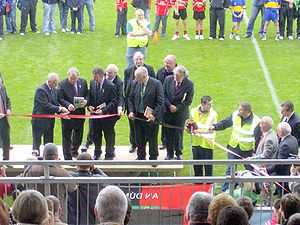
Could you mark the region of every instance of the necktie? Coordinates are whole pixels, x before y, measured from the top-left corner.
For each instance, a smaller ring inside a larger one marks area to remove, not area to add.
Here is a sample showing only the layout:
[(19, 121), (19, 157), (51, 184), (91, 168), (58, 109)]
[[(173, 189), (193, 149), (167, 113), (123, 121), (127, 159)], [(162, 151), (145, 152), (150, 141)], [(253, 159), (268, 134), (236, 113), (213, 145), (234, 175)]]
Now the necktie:
[(176, 88), (175, 86), (176, 91), (178, 91), (180, 87), (180, 82), (176, 82)]
[(2, 97), (0, 93), (0, 113), (3, 113), (4, 115), (4, 107)]
[(139, 101), (138, 112), (143, 113), (144, 111), (143, 96), (144, 98), (144, 84), (141, 84), (140, 87), (140, 97)]
[(96, 96), (98, 102), (100, 100), (101, 88), (101, 84), (99, 83), (97, 83), (96, 88)]
[(76, 82), (73, 86), (74, 90), (74, 96), (77, 96), (78, 94), (77, 85)]

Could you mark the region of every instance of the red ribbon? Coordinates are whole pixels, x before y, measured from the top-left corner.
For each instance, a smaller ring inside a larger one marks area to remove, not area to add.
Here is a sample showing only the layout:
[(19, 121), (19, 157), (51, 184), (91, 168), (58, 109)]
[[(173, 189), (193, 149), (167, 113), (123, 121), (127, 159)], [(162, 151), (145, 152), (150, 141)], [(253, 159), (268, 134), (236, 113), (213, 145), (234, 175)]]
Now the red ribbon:
[(51, 118), (74, 119), (96, 119), (107, 118), (116, 116), (120, 116), (118, 114), (114, 114), (98, 115), (82, 115), (64, 114), (4, 114), (4, 116), (15, 117), (19, 117), (36, 118)]

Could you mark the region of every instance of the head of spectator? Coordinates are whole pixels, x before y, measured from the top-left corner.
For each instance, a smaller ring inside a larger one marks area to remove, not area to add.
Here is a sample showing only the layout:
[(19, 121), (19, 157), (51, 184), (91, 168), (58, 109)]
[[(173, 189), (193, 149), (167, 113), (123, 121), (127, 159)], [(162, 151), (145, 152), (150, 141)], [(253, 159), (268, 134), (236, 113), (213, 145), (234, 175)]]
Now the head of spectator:
[(55, 89), (57, 86), (59, 81), (59, 77), (58, 74), (54, 73), (49, 73), (47, 78), (47, 82), (48, 86), (52, 89)]
[(146, 82), (147, 82), (149, 78), (148, 73), (148, 71), (146, 67), (140, 66), (142, 67), (138, 67), (135, 71), (135, 78), (138, 82), (142, 84), (146, 84)]
[(217, 218), (220, 211), (227, 206), (237, 206), (237, 204), (233, 197), (224, 193), (220, 193), (214, 197), (209, 206), (208, 213), (208, 223), (214, 225), (218, 224), (217, 223)]
[(271, 130), (273, 125), (273, 121), (271, 117), (267, 116), (265, 116), (261, 118), (260, 123), (260, 127), (262, 132), (265, 133), (266, 133)]
[(189, 200), (188, 204), (186, 208), (186, 213), (185, 217), (188, 222), (189, 225), (196, 224), (208, 224), (207, 219), (208, 213), (208, 209), (209, 205), (212, 200), (212, 196), (206, 192), (202, 192), (198, 191), (193, 194)]
[(236, 200), (237, 204), (245, 210), (248, 216), (249, 220), (250, 220), (253, 214), (254, 208), (253, 204), (250, 198), (245, 196), (242, 196), (240, 197)]
[(239, 115), (245, 119), (249, 117), (251, 115), (252, 109), (251, 104), (248, 102), (242, 102), (239, 106)]
[(281, 217), (280, 202), (280, 197), (278, 200), (277, 198), (274, 202), (272, 208), (273, 206), (273, 212), (275, 216), (276, 218), (277, 216), (277, 220), (276, 220), (279, 225), (281, 222)]
[(108, 80), (113, 81), (114, 79), (118, 74), (118, 67), (114, 64), (109, 64), (107, 67), (106, 71), (106, 75)]
[(288, 101), (283, 101), (285, 102), (281, 103), (281, 114), (285, 117), (289, 118), (292, 114), (294, 111), (294, 105), (291, 101), (287, 100)]
[(290, 217), (287, 223), (287, 225), (299, 225), (300, 223), (300, 213), (296, 213)]
[(293, 194), (290, 193), (283, 196), (282, 197), (280, 201), (280, 207), (283, 219), (284, 218), (287, 222), (291, 215), (292, 215), (296, 213), (300, 213), (300, 198)]
[(200, 109), (199, 109), (200, 111), (206, 113), (204, 112), (209, 112), (211, 107), (212, 107), (213, 99), (209, 96), (202, 96), (201, 101)]
[(128, 203), (127, 208), (127, 210), (126, 215), (124, 221), (124, 225), (128, 225), (129, 223), (132, 211), (132, 206), (131, 201), (128, 197), (127, 199), (127, 205)]
[(294, 194), (300, 198), (300, 183), (296, 183), (292, 185), (291, 189), (293, 194)]
[[(89, 153), (85, 152), (81, 153), (80, 153), (77, 158), (78, 161), (85, 160), (93, 160), (91, 155)], [(90, 171), (92, 166), (94, 165), (88, 164), (78, 164), (77, 167), (77, 171)]]
[(118, 225), (122, 225), (124, 222), (126, 216), (127, 208), (127, 201), (128, 201), (126, 196), (122, 190), (116, 186), (111, 186), (111, 185), (106, 187), (100, 191), (97, 197), (94, 211), (95, 213), (96, 218), (98, 219), (101, 224), (104, 223), (114, 223)]
[(139, 52), (135, 52), (133, 56), (134, 65), (136, 68), (140, 67), (144, 65), (144, 57), (143, 53), (138, 51)]
[(248, 216), (246, 212), (242, 207), (238, 206), (232, 206), (232, 205), (224, 208), (220, 211), (218, 216), (217, 219), (217, 225), (249, 225)]
[(40, 225), (48, 221), (48, 208), (46, 200), (43, 195), (39, 192), (34, 190), (24, 190), (19, 194), (14, 203), (12, 209), (12, 213), (15, 220), (20, 223), (32, 224), (36, 224)]
[(43, 159), (46, 160), (57, 160), (58, 158), (58, 150), (56, 145), (52, 143), (48, 143), (44, 146), (43, 155)]
[(177, 65), (177, 60), (175, 56), (173, 55), (167, 55), (164, 60), (164, 67), (166, 71), (170, 73), (171, 72), (172, 72)]
[(137, 8), (135, 11), (135, 18), (138, 23), (139, 25), (140, 23), (140, 21), (144, 20), (144, 11), (141, 9)]
[(6, 205), (4, 201), (0, 198), (0, 224), (3, 225), (9, 225), (9, 213)]
[[(53, 210), (54, 219), (59, 219), (62, 215), (62, 210), (59, 199), (55, 196), (54, 195), (50, 195), (45, 197), (47, 201), (48, 204), (48, 200), (52, 202), (53, 208), (52, 212)], [(49, 207), (49, 204), (48, 205)]]
[(286, 122), (280, 122), (277, 127), (277, 134), (279, 138), (281, 138), (286, 137), (286, 136), (291, 134), (291, 126)]
[(70, 84), (75, 85), (77, 81), (80, 74), (78, 69), (74, 67), (71, 67), (68, 71), (68, 80)]
[(184, 66), (180, 65), (179, 64), (176, 68), (175, 66), (174, 73), (174, 80), (179, 83), (186, 77), (188, 76), (189, 72)]
[(105, 78), (105, 71), (100, 67), (96, 66), (93, 70), (92, 72), (93, 76), (93, 78), (97, 84), (102, 83)]

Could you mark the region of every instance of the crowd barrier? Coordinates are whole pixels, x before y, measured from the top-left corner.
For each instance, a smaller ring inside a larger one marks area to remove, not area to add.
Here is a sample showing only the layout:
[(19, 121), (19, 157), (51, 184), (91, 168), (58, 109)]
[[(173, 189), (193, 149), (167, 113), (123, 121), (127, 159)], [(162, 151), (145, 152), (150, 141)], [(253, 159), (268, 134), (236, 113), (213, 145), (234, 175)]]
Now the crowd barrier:
[[(300, 165), (300, 159), (295, 160), (247, 160), (243, 161), (239, 160), (187, 160), (179, 161), (175, 160), (167, 161), (108, 161), (36, 161), (0, 162), (5, 165), (22, 166), (37, 164), (44, 166), (44, 176), (38, 177), (1, 177), (0, 183), (4, 184), (8, 183), (15, 184), (22, 184), (25, 186), (31, 184), (37, 188), (38, 185), (43, 185), (44, 190), (43, 194), (48, 195), (50, 194), (51, 187), (61, 184), (94, 185), (98, 185), (98, 190), (87, 195), (97, 195), (100, 190), (103, 186), (111, 184), (119, 186), (131, 200), (133, 207), (133, 213), (129, 224), (186, 224), (184, 218), (185, 208), (191, 195), (197, 191), (203, 191), (208, 192), (214, 195), (221, 192), (221, 187), (223, 183), (230, 183), (230, 194), (234, 195), (234, 189), (236, 184), (240, 184), (242, 190), (245, 183), (259, 184), (268, 183), (272, 184), (269, 193), (270, 204), (274, 199), (273, 192), (275, 188), (274, 182), (300, 182), (300, 176), (266, 176), (240, 177), (236, 175), (234, 165), (245, 164), (295, 164)], [(95, 177), (91, 179), (90, 177), (54, 177), (49, 175), (49, 168), (54, 165), (71, 166), (75, 169), (77, 164), (93, 164), (99, 168), (105, 164), (116, 165), (150, 165), (154, 164), (161, 165), (192, 165), (196, 164), (209, 165), (232, 165), (232, 171), (231, 176), (197, 177), (190, 176), (178, 177), (154, 177), (150, 176), (136, 177)], [(272, 217), (272, 208), (263, 204), (263, 190), (258, 196), (254, 215), (251, 220), (250, 225), (262, 225)]]

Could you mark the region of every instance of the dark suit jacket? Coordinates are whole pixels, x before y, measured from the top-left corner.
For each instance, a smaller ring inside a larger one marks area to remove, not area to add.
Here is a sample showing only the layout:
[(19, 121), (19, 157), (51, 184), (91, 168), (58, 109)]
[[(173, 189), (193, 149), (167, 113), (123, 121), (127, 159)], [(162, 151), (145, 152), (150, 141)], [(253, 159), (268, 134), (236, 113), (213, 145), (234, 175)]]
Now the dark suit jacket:
[(117, 91), (116, 87), (112, 82), (107, 79), (104, 79), (101, 91), (101, 95), (100, 99), (96, 99), (96, 82), (93, 80), (90, 81), (90, 90), (89, 94), (88, 105), (96, 108), (98, 106), (104, 103), (107, 105), (103, 108), (102, 107), (103, 114), (113, 114), (117, 113)]
[[(292, 116), (291, 116), (287, 122), (289, 123), (292, 129), (291, 135), (292, 135), (297, 139), (299, 146), (300, 144), (300, 119), (298, 115), (294, 112)], [(283, 121), (284, 117), (283, 118), (282, 116), (281, 121)]]
[[(74, 95), (75, 97), (74, 90), (74, 86), (69, 82), (68, 78), (66, 78), (59, 83), (58, 87), (59, 96), (58, 100), (61, 105), (67, 108), (70, 104), (74, 104)], [(81, 78), (78, 78), (77, 83), (77, 87), (78, 93), (77, 97), (84, 97), (87, 101), (88, 95), (88, 88), (86, 80)], [(80, 115), (85, 115), (85, 108), (79, 108), (74, 111), (69, 113), (71, 114)], [(62, 119), (62, 122), (69, 122), (69, 120), (66, 120)], [(84, 118), (83, 120), (79, 120), (84, 123)]]
[[(52, 114), (57, 113), (59, 112), (58, 91), (56, 88), (52, 89), (52, 93), (51, 95), (51, 91), (46, 83), (44, 83), (37, 88), (35, 92), (34, 101), (33, 111), (32, 114)], [(32, 126), (35, 128), (45, 128), (49, 127), (54, 124), (54, 119), (42, 118), (32, 118)]]
[[(126, 111), (128, 107), (127, 103), (129, 94), (130, 94), (131, 84), (134, 79), (135, 81), (135, 74), (134, 74), (136, 69), (138, 69), (134, 66), (136, 65), (132, 65), (130, 66), (124, 70), (124, 84), (125, 106)], [(155, 73), (153, 67), (149, 65), (145, 64), (143, 66), (147, 68), (149, 76), (155, 78)]]
[[(280, 142), (278, 146), (275, 150), (275, 152), (272, 158), (273, 159), (288, 159), (290, 154), (293, 154), (298, 155), (298, 143), (296, 138), (291, 135), (288, 135)], [(289, 175), (290, 173), (290, 165), (271, 165), (267, 167), (267, 171), (269, 174), (274, 173), (277, 175)]]
[[(161, 121), (162, 117), (161, 112), (162, 112), (163, 102), (164, 101), (163, 90), (162, 84), (157, 80), (155, 78), (149, 77), (148, 83), (147, 83), (144, 94), (143, 99), (144, 110), (145, 110), (147, 106), (153, 109), (153, 115), (155, 116), (155, 120), (157, 121)], [(140, 83), (136, 80), (134, 80), (131, 85), (131, 89), (128, 100), (128, 112), (132, 112), (136, 115), (137, 115), (139, 102), (140, 96), (141, 98), (140, 91)]]
[(124, 99), (123, 86), (123, 82), (119, 76), (117, 74), (113, 81), (114, 85), (115, 84), (117, 91), (117, 107), (121, 106), (124, 107)]
[(164, 84), (165, 78), (168, 76), (174, 75), (173, 71), (171, 72), (167, 72), (165, 68), (166, 67), (162, 67), (157, 71), (156, 78), (157, 79), (163, 84)]
[[(164, 112), (167, 117), (168, 115), (169, 114), (176, 115), (176, 118), (181, 121), (184, 121), (189, 118), (189, 106), (192, 102), (194, 93), (194, 86), (193, 82), (189, 79), (187, 77), (182, 80), (179, 90), (176, 90), (175, 87), (176, 83), (173, 76), (169, 76), (165, 78), (165, 79), (163, 87), (164, 87)], [(175, 113), (171, 113), (171, 112), (169, 108), (171, 105), (175, 105), (177, 107), (177, 111)]]
[[(6, 88), (4, 85), (0, 87), (0, 93), (2, 101), (2, 102), (4, 109), (4, 114), (6, 114), (8, 109), (11, 110), (11, 105), (10, 98), (8, 96), (6, 89)], [(9, 119), (8, 117), (4, 117), (7, 121), (7, 122), (9, 126)]]

